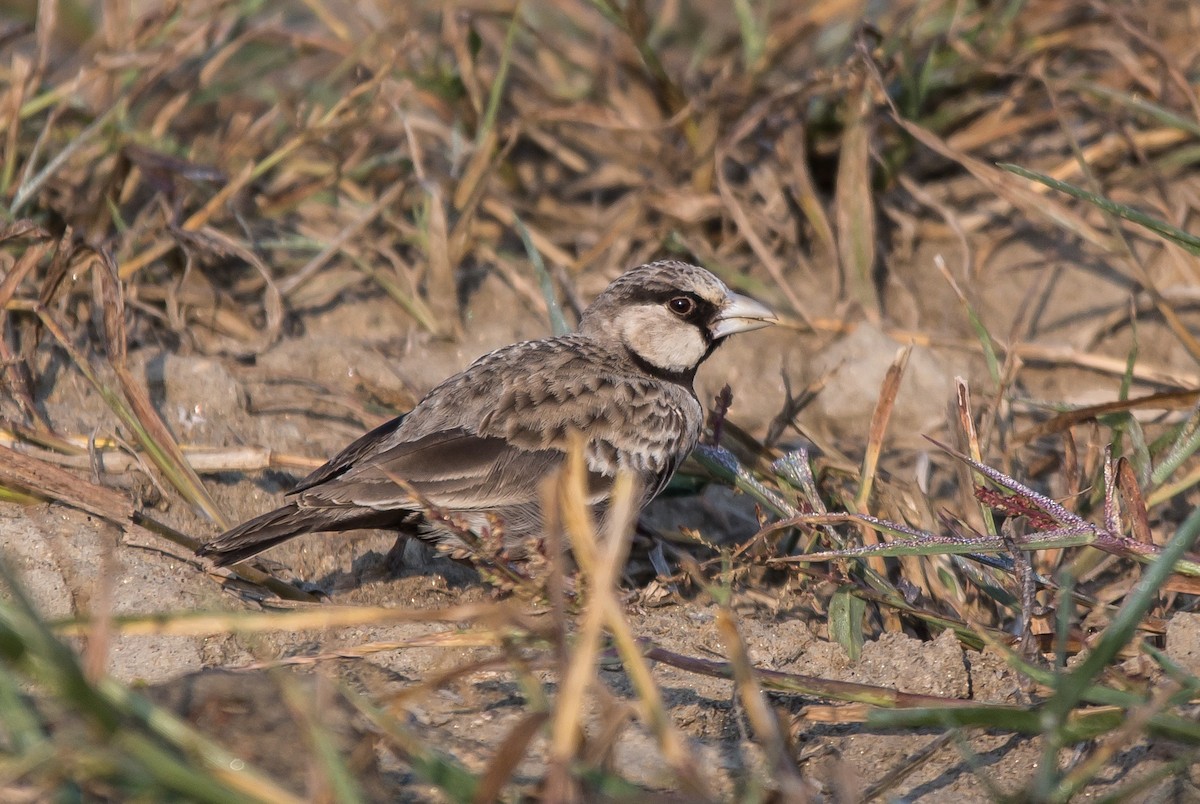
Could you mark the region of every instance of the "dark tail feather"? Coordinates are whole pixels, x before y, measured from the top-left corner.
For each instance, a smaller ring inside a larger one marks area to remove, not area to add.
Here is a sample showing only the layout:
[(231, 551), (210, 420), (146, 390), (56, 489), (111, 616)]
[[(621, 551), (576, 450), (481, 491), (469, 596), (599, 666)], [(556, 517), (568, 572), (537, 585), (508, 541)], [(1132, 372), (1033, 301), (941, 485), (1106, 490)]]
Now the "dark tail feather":
[(197, 555), (210, 557), (216, 566), (226, 566), (249, 558), (265, 550), (302, 534), (331, 528), (336, 524), (336, 520), (315, 515), (312, 510), (300, 511), (297, 505), (293, 503), (247, 521), (227, 531), (197, 550)]

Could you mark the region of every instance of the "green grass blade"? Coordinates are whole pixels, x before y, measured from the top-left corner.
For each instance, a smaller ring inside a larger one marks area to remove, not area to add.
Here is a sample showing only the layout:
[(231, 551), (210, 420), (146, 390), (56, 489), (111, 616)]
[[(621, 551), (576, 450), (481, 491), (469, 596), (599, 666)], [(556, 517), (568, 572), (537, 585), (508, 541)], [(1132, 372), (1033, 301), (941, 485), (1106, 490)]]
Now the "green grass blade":
[(1040, 173), (1011, 163), (997, 163), (1000, 168), (1090, 203), (1101, 209), (1138, 225), (1175, 243), (1194, 255), (1200, 256), (1200, 238), (1148, 214)]
[(554, 291), (552, 280), (540, 252), (533, 242), (528, 229), (520, 218), (514, 214), (514, 225), (520, 237), (532, 264), (541, 291), (547, 307), (552, 334), (556, 336), (569, 333), (571, 329), (566, 321), (560, 304)]

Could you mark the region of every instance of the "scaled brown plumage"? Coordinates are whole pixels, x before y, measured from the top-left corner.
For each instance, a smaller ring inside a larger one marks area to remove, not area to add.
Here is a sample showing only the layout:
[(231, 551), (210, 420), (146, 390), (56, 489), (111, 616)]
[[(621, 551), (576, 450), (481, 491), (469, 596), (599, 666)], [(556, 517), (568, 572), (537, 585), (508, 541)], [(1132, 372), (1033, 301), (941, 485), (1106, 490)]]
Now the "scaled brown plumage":
[(459, 541), (453, 533), (424, 518), (421, 505), (394, 478), (400, 478), (425, 500), (481, 530), (493, 514), (502, 520), (507, 547), (519, 549), (523, 541), (541, 535), (540, 484), (563, 461), (570, 432), (583, 434), (591, 503), (602, 513), (611, 483), (620, 467), (635, 473), (643, 490), (642, 505), (658, 494), (699, 439), (704, 413), (691, 385), (696, 369), (729, 334), (765, 327), (776, 320), (766, 306), (734, 293), (709, 271), (683, 262), (662, 261), (632, 269), (615, 280), (585, 311), (577, 333), (516, 344), (494, 351), (434, 388), (411, 412), (364, 435), (302, 481), (289, 495), (289, 503), (225, 532), (197, 551), (221, 566), (237, 562), (303, 533), (371, 528), (393, 528), (433, 541)]

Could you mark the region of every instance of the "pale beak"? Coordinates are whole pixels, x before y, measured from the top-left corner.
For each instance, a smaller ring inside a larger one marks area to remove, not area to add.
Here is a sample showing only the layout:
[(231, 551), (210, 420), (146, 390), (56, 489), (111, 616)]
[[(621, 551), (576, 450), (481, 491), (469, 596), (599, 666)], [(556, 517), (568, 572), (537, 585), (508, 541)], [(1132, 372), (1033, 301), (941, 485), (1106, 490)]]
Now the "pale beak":
[(778, 322), (778, 318), (770, 309), (751, 298), (730, 292), (710, 328), (710, 332), (714, 340), (736, 333), (749, 331), (769, 326)]

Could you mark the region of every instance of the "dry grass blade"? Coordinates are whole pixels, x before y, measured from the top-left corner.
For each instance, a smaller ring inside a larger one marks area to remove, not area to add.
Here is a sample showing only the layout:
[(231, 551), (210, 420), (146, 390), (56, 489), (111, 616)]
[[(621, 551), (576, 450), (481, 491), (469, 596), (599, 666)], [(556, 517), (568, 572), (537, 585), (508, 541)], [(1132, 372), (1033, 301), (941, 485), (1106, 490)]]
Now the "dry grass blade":
[[(628, 547), (628, 535), (610, 541), (603, 555), (599, 555), (595, 527), (584, 501), (583, 443), (576, 441), (566, 470), (559, 475), (553, 503), (561, 513), (561, 518), (587, 579), (589, 597), (562, 681), (551, 724), (550, 761), (546, 790), (552, 799), (562, 799), (572, 796), (571, 765), (578, 750), (584, 722), (587, 689), (594, 683), (602, 631), (607, 615), (602, 599), (617, 583), (620, 567)], [(628, 487), (627, 476), (623, 484)]]
[(811, 794), (792, 758), (792, 753), (776, 715), (771, 709), (759, 684), (731, 610), (723, 606), (717, 612), (717, 626), (732, 666), (735, 686), (756, 735), (766, 751), (778, 792), (784, 801), (800, 803), (810, 800)]
[(869, 502), (888, 425), (912, 350), (911, 344), (898, 350), (883, 380), (872, 417), (868, 434), (867, 447), (861, 468), (859, 489), (854, 500), (855, 509), (860, 512), (869, 511)]
[[(121, 528), (139, 530), (157, 537), (165, 538), (191, 552), (201, 546), (199, 541), (150, 518), (137, 509), (123, 494), (85, 480), (48, 462), (0, 445), (0, 487), (12, 486), (35, 495), (34, 499), (55, 501), (82, 510), (109, 521)], [(264, 587), (285, 599), (314, 602), (314, 597), (267, 574), (249, 567), (238, 567), (237, 574), (247, 581)]]
[(455, 334), (461, 331), (454, 274), (454, 268), (461, 256), (452, 252), (444, 202), (441, 192), (436, 188), (431, 188), (426, 203), (425, 231), (428, 265), (426, 279), (429, 289), (429, 304), (438, 321), (449, 331), (445, 334)]
[(15, 352), (14, 345), (10, 343), (10, 338), (15, 340), (16, 331), (0, 309), (0, 365), (4, 365), (3, 383), (7, 385), (14, 399), (22, 412), (32, 424), (36, 431), (46, 433), (50, 428), (36, 405), (34, 380), (26, 362), (19, 359)]
[(530, 743), (550, 716), (544, 712), (534, 712), (519, 720), (509, 732), (490, 762), (481, 778), (473, 800), (479, 804), (500, 800), (502, 790), (510, 781), (518, 765), (525, 756)]
[(780, 145), (780, 155), (789, 172), (793, 192), (799, 206), (826, 255), (834, 255), (837, 251), (837, 240), (825, 209), (821, 195), (818, 191), (808, 166), (809, 162), (806, 143), (806, 134), (803, 124), (798, 121), (796, 125), (784, 132)]
[[(0, 429), (0, 446), (37, 457), (55, 465), (77, 469), (97, 469), (107, 475), (115, 475), (140, 470), (143, 465), (136, 455), (121, 451), (113, 445), (94, 444), (93, 454), (87, 454), (88, 439), (69, 436), (60, 440), (54, 438), (53, 451), (31, 447), (28, 443), (36, 433), (11, 431)], [(324, 462), (318, 459), (252, 446), (225, 448), (198, 447), (184, 444), (181, 448), (195, 471), (202, 474), (215, 474), (227, 472), (251, 472), (272, 469), (312, 471)], [(72, 450), (64, 455), (66, 449)]]
[[(389, 653), (416, 648), (491, 648), (502, 647), (502, 641), (496, 633), (489, 629), (465, 632), (459, 630), (439, 632), (402, 641), (374, 641), (326, 651), (288, 656), (279, 659), (251, 662), (231, 669), (251, 671), (293, 666), (312, 666), (322, 663), (350, 659), (361, 659), (383, 653)], [(494, 658), (455, 667), (452, 671), (425, 679), (420, 683), (405, 689), (403, 697), (416, 698), (442, 687), (450, 681), (482, 671), (500, 669), (508, 663), (506, 658)]]
[[(4, 128), (6, 135), (2, 152), (8, 155), (15, 154), (20, 140), (21, 124), (20, 109), (23, 104), (33, 71), (32, 65), (27, 57), (13, 59), (10, 73), (8, 90), (0, 96), (0, 127)], [(18, 160), (14, 158), (6, 158), (0, 166), (0, 196), (7, 197), (17, 169)]]
[[(983, 462), (982, 452), (971, 406), (970, 391), (968, 384), (962, 377), (955, 377), (955, 410), (958, 421), (958, 432), (965, 443), (966, 453), (979, 464)], [(986, 532), (990, 536), (995, 537), (998, 532), (992, 510), (981, 501), (977, 501)], [(982, 482), (982, 476), (975, 474), (969, 474), (969, 469), (965, 466), (960, 470), (968, 480), (964, 485), (964, 492)]]
[(0, 485), (16, 487), (37, 495), (42, 499), (55, 500), (124, 526), (131, 523), (135, 509), (131, 502), (120, 493), (81, 479), (76, 475), (44, 461), (0, 445)]
[(113, 409), (131, 428), (139, 442), (157, 466), (181, 495), (223, 530), (229, 523), (194, 470), (151, 402), (145, 387), (134, 378), (126, 359), (126, 329), (124, 299), (115, 265), (107, 253), (95, 253), (94, 269), (98, 279), (104, 312), (104, 325), (108, 358), (122, 391), (126, 404)]
[(6, 226), (0, 232), (0, 244), (13, 240), (24, 239), (33, 239), (33, 243), (25, 248), (15, 262), (6, 272), (0, 284), (0, 317), (23, 281), (40, 264), (42, 259), (55, 244), (49, 232), (32, 221), (20, 220)]
[(877, 323), (883, 319), (875, 276), (876, 250), (875, 209), (872, 184), (870, 135), (873, 103), (865, 76), (857, 75), (845, 99), (846, 121), (839, 153), (838, 173), (834, 205), (838, 237), (837, 244), (843, 291), (861, 306), (867, 319)]
[(1187, 391), (1167, 391), (1151, 394), (1141, 397), (1083, 406), (1056, 415), (1014, 434), (1014, 438), (1022, 442), (1029, 442), (1045, 436), (1061, 432), (1082, 423), (1093, 421), (1103, 416), (1116, 413), (1150, 409), (1177, 410), (1192, 407), (1200, 400), (1200, 391), (1189, 390)]
[(897, 124), (918, 141), (940, 155), (959, 164), (978, 180), (992, 193), (1031, 217), (1049, 219), (1057, 226), (1072, 233), (1106, 252), (1112, 251), (1115, 245), (1110, 238), (1101, 234), (1080, 216), (1062, 205), (1049, 201), (1044, 196), (1013, 180), (1011, 175), (951, 146), (943, 139), (919, 125), (905, 119), (893, 108), (893, 118)]
[[(949, 708), (974, 708), (982, 706), (974, 701), (902, 692), (885, 687), (854, 682), (837, 681), (799, 674), (754, 668), (759, 684), (765, 689), (777, 692), (818, 697), (833, 700), (861, 703), (883, 708), (940, 707)], [(733, 680), (737, 675), (732, 663), (707, 660), (683, 655), (657, 647), (650, 647), (643, 650), (647, 658), (685, 671), (713, 677)], [(1009, 711), (1011, 707), (998, 704), (990, 707), (998, 712)]]
[[(888, 424), (912, 349), (909, 345), (898, 351), (884, 378), (872, 417), (866, 449), (860, 474), (860, 486), (853, 503), (856, 511), (863, 513), (869, 512), (869, 501)], [(883, 558), (873, 557), (869, 559), (870, 567), (881, 577), (886, 577), (887, 568)], [(878, 535), (871, 528), (860, 528), (863, 544), (874, 545), (879, 543)], [(890, 630), (899, 630), (899, 622), (894, 613), (888, 613)]]
[[(180, 635), (203, 636), (230, 632), (243, 633), (302, 630), (327, 630), (331, 628), (417, 622), (480, 622), (498, 627), (517, 624), (532, 634), (539, 630), (509, 605), (483, 604), (468, 604), (444, 609), (406, 609), (354, 606), (306, 606), (296, 611), (252, 612), (204, 612), (172, 613), (148, 616), (117, 616), (111, 621), (115, 633), (129, 635)], [(54, 627), (57, 632), (66, 635), (80, 635), (90, 627), (90, 620), (84, 619), (58, 623)]]
[(43, 257), (53, 249), (55, 242), (48, 231), (27, 220), (19, 220), (0, 230), (0, 244), (27, 239), (33, 240), (19, 255), (0, 281), (0, 364), (3, 368), (3, 381), (13, 395), (23, 413), (42, 431), (50, 430), (35, 403), (34, 380), (27, 361), (18, 357), (17, 332), (7, 308), (21, 284), (41, 263)]
[[(629, 546), (635, 512), (634, 501), (641, 492), (636, 488), (631, 475), (620, 473), (614, 485), (606, 520), (605, 540), (601, 543), (595, 539), (582, 495), (585, 473), (581, 441), (570, 453), (567, 463), (568, 498), (563, 501), (563, 523), (570, 537), (574, 554), (585, 576), (594, 579), (589, 591), (588, 607), (597, 609), (596, 619), (601, 619), (610, 632), (638, 696), (641, 716), (654, 734), (681, 787), (691, 795), (708, 797), (706, 786), (682, 737), (667, 715), (662, 696), (624, 616), (619, 598), (617, 583)], [(562, 742), (558, 750), (563, 751), (575, 738), (567, 733), (567, 722), (580, 723), (582, 697), (580, 688), (577, 697), (559, 703), (570, 711), (560, 719), (556, 718), (554, 735)], [(570, 673), (590, 679), (595, 672), (594, 662)], [(576, 680), (572, 686), (577, 690), (581, 683)], [(609, 581), (607, 586), (599, 586), (601, 580)]]
[(346, 226), (316, 255), (303, 266), (278, 283), (279, 292), (285, 296), (290, 296), (319, 271), (348, 243), (359, 236), (364, 228), (395, 202), (408, 186), (398, 182), (390, 187), (356, 219)]
[(1148, 514), (1146, 502), (1141, 492), (1138, 480), (1129, 461), (1122, 456), (1117, 462), (1116, 488), (1119, 492), (1130, 522), (1133, 539), (1146, 544), (1155, 544)]
[(1120, 377), (1129, 374), (1139, 382), (1160, 386), (1188, 389), (1200, 386), (1200, 374), (1166, 366), (1157, 366), (1146, 361), (1140, 361), (1131, 372), (1127, 359), (1083, 352), (1073, 347), (1057, 345), (1021, 343), (1011, 349), (1024, 361), (1031, 363), (1044, 363), (1050, 366), (1074, 366)]

